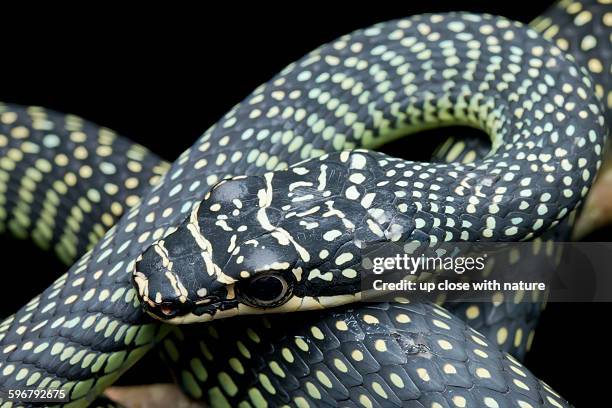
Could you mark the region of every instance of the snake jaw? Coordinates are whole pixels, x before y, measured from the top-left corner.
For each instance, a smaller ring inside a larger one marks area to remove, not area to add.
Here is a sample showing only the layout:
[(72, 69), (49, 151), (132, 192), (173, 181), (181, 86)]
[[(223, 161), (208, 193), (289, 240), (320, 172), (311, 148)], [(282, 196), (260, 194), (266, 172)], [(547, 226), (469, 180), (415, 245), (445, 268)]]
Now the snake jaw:
[(234, 316), (239, 314), (241, 304), (234, 300), (210, 300), (203, 304), (199, 301), (200, 304), (190, 303), (188, 307), (176, 308), (174, 304), (168, 304), (156, 305), (151, 308), (149, 304), (145, 305), (145, 310), (155, 318), (170, 324), (182, 324), (206, 322), (223, 318)]

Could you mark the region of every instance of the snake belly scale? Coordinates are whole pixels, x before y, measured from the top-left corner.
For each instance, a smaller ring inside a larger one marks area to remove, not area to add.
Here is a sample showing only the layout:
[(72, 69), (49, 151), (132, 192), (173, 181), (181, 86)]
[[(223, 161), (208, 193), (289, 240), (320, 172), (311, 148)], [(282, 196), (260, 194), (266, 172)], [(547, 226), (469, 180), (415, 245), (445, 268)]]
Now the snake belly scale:
[[(560, 50), (547, 54), (548, 45), (535, 34), (503, 19), (464, 14), (422, 16), (385, 24), (345, 37), (302, 60), (310, 69), (295, 63), (235, 108), (177, 160), (160, 184), (144, 195), (140, 205), (134, 208), (89, 252), (50, 288), (2, 324), (2, 389), (16, 387), (21, 384), (62, 386), (69, 390), (76, 406), (90, 401), (147, 350), (154, 341), (170, 329), (147, 320), (135, 298), (136, 290), (129, 288), (129, 278), (138, 256), (154, 243), (180, 231), (176, 228), (202, 199), (209, 188), (225, 177), (235, 174), (261, 175), (267, 170), (281, 169), (302, 159), (322, 156), (324, 152), (362, 146), (370, 148), (397, 135), (392, 131), (405, 122), (415, 124), (413, 131), (426, 127), (427, 118), (434, 122), (453, 121), (453, 115), (462, 116), (467, 122), (496, 131), (497, 152), (506, 150), (513, 159), (520, 154), (520, 137), (511, 144), (505, 127), (515, 109), (493, 109), (504, 105), (499, 101), (488, 102), (486, 97), (470, 106), (468, 95), (463, 95), (466, 110), (449, 112), (450, 105), (435, 106), (432, 98), (416, 99), (412, 112), (420, 112), (416, 117), (400, 116), (400, 106), (388, 110), (369, 101), (377, 91), (387, 105), (392, 106), (391, 81), (387, 86), (383, 66), (402, 67), (402, 62), (386, 50), (379, 54), (366, 52), (359, 58), (362, 49), (375, 50), (354, 39), (395, 41), (400, 44), (403, 38), (411, 38), (402, 46), (416, 56), (422, 53), (424, 64), (431, 59), (437, 36), (457, 37), (472, 29), (471, 38), (458, 41), (485, 41), (486, 47), (481, 52), (501, 55), (505, 39), (497, 38), (498, 30), (508, 37), (525, 35), (516, 51), (526, 47), (517, 58), (558, 68), (564, 74), (552, 75), (542, 84), (535, 77), (530, 80), (542, 99), (549, 102), (554, 112), (569, 101), (584, 109), (576, 110), (575, 117), (564, 112), (567, 122), (556, 118), (555, 128), (577, 141), (578, 146), (558, 145), (567, 155), (587, 159), (582, 169), (589, 173), (563, 173), (562, 154), (554, 171), (553, 182), (565, 183), (568, 191), (543, 227), (548, 227), (566, 216), (576, 207), (587, 190), (598, 165), (601, 146), (606, 132), (599, 102), (592, 95), (592, 85), (576, 65), (565, 60)], [(430, 406), (442, 406), (451, 402), (456, 406), (482, 405), (487, 406), (562, 406), (563, 400), (511, 358), (497, 353), (484, 337), (477, 334), (439, 307), (427, 304), (404, 306), (394, 304), (374, 307), (365, 322), (382, 321), (389, 317), (430, 338), (426, 342), (419, 340), (397, 352), (382, 353), (395, 345), (382, 345), (378, 339), (372, 339), (370, 354), (379, 352), (378, 361), (365, 359), (374, 368), (384, 356), (419, 355), (428, 366), (409, 364), (415, 371), (406, 377), (389, 375), (379, 380), (368, 378), (368, 391), (357, 385), (351, 391), (330, 399), (363, 406), (376, 406), (384, 395), (402, 395), (402, 401), (414, 400)], [(354, 69), (365, 63), (363, 81), (376, 81), (376, 88), (351, 94), (359, 82), (344, 78), (335, 82), (331, 73), (317, 85), (314, 92), (289, 88), (286, 78), (308, 71), (315, 82), (320, 77), (310, 72), (318, 66), (330, 71), (349, 60), (342, 51), (356, 53)], [(325, 380), (293, 388), (295, 395), (278, 395), (278, 387), (267, 386), (284, 368), (271, 367), (272, 374), (263, 373), (258, 377), (268, 393), (298, 406), (317, 403), (316, 395), (323, 395)], [(459, 369), (444, 366), (442, 357), (465, 362), (465, 357), (443, 354), (440, 349), (460, 353), (470, 350), (468, 372), (487, 383), (483, 386), (455, 384), (447, 376), (435, 377), (440, 373)], [(323, 330), (327, 322), (312, 325), (304, 338), (318, 341), (316, 350), (333, 351), (330, 339), (343, 343), (339, 334), (330, 335)], [(233, 391), (226, 381), (226, 394), (255, 406), (265, 404), (266, 400), (257, 387)], [(315, 348), (295, 342), (287, 343), (288, 361), (297, 354), (306, 363), (316, 360)], [(447, 66), (464, 67), (460, 57), (445, 56), (443, 67), (432, 66), (422, 70), (433, 75), (461, 75), (452, 71), (441, 73)], [(508, 71), (498, 60), (488, 81), (497, 86), (504, 74), (522, 75)], [(342, 321), (350, 321), (350, 310), (326, 318), (343, 333)], [(362, 101), (364, 108), (355, 112), (343, 106), (341, 95)], [(531, 107), (523, 107), (523, 115), (536, 115), (537, 109), (519, 94), (519, 101)], [(339, 108), (341, 113), (333, 131), (342, 136), (337, 139), (328, 127)], [(541, 147), (526, 135), (522, 150)], [(236, 340), (236, 346), (243, 356), (251, 353), (243, 341)], [(355, 156), (363, 155), (381, 165), (378, 154), (354, 152)], [(338, 363), (326, 356), (318, 362), (349, 366), (342, 360)], [(248, 332), (249, 340), (259, 345), (263, 337)], [(316, 102), (315, 114), (309, 114), (307, 101)], [(353, 371), (339, 369), (339, 379), (348, 379), (347, 373)], [(517, 235), (527, 237), (532, 230), (520, 230), (517, 226)], [(389, 391), (388, 381), (405, 386)], [(4, 163), (19, 161), (13, 152)], [(194, 362), (201, 381), (205, 372)], [(549, 162), (538, 157), (535, 164), (542, 166)], [(572, 87), (573, 93), (562, 91), (566, 83)], [(282, 126), (289, 121), (298, 119), (295, 126)], [(541, 135), (549, 136), (550, 130), (543, 126)], [(401, 89), (414, 85), (412, 77)], [(409, 393), (408, 378), (416, 387)], [(331, 377), (321, 368), (320, 378)], [(357, 338), (362, 338), (356, 329), (350, 332)], [(332, 96), (334, 88), (339, 95), (336, 102)], [(360, 362), (359, 353), (350, 365)], [(339, 152), (335, 163), (343, 163)], [(208, 328), (214, 338), (215, 325)], [(322, 161), (310, 161), (320, 168)], [(536, 150), (539, 156), (548, 152)], [(267, 106), (266, 101), (279, 102)], [(221, 395), (217, 402), (229, 397)], [(155, 295), (148, 299), (155, 303)], [(485, 395), (485, 390), (495, 391)]]

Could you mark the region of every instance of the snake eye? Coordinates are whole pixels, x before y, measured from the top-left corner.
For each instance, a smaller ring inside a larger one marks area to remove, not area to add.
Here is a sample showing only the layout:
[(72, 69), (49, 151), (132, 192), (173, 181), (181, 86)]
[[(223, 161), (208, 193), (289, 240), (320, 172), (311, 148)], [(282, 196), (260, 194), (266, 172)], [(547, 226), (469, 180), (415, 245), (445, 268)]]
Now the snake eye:
[(275, 274), (265, 274), (256, 276), (240, 285), (238, 290), (244, 301), (248, 304), (255, 307), (273, 307), (281, 305), (289, 298), (290, 290), (290, 286), (287, 281), (283, 276)]

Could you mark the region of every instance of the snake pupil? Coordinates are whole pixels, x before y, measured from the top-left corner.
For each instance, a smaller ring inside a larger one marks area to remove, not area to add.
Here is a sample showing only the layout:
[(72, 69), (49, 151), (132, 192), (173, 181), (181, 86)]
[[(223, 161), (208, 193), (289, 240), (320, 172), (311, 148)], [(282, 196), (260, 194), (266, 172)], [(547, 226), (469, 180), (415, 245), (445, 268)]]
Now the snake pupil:
[(256, 277), (246, 283), (245, 287), (241, 291), (248, 302), (253, 304), (256, 306), (271, 306), (283, 299), (287, 292), (288, 288), (288, 284), (281, 276), (270, 274)]

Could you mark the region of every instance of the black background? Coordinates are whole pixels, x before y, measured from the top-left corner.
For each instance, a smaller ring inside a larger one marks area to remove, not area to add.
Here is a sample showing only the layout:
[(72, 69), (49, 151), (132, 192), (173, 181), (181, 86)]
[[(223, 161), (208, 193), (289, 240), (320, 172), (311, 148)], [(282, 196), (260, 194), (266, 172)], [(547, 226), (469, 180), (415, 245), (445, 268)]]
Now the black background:
[[(130, 11), (81, 10), (81, 15), (51, 16), (35, 19), (29, 13), (6, 15), (0, 33), (0, 99), (7, 102), (39, 105), (78, 115), (110, 128), (146, 146), (171, 161), (232, 106), (290, 62), (321, 44), (353, 30), (382, 21), (428, 11), (468, 10), (503, 15), (526, 23), (546, 9), (551, 1), (532, 1), (527, 5), (509, 1), (438, 1), (413, 3), (404, 1), (390, 4), (370, 2), (364, 7), (352, 1), (335, 11), (305, 2), (286, 2), (284, 7), (245, 9), (243, 4), (229, 4), (225, 10), (168, 10), (164, 8)], [(548, 304), (525, 365), (577, 406), (588, 406), (607, 390), (610, 363), (608, 334), (604, 328), (610, 321), (610, 305), (582, 304)], [(66, 268), (27, 243), (15, 242), (3, 237), (0, 241), (4, 295), (0, 304), (7, 315), (45, 287)], [(415, 151), (413, 139), (403, 143), (403, 151)], [(602, 233), (592, 239), (606, 239)]]

